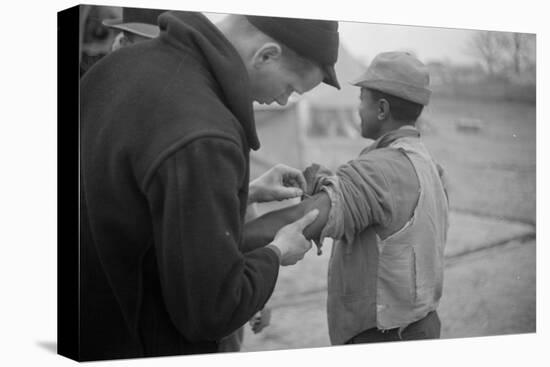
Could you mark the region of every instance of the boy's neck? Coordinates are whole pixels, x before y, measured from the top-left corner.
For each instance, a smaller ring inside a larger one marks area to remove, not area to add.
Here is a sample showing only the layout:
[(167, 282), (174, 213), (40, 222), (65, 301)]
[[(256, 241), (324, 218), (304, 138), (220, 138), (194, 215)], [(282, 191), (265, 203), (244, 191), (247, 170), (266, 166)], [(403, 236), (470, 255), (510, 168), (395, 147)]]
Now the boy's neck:
[(380, 135), (375, 141), (372, 146), (372, 149), (382, 148), (388, 146), (396, 140), (403, 137), (419, 137), (420, 135), (418, 131), (414, 125), (402, 124), (401, 126), (395, 129), (389, 131)]
[(407, 122), (397, 121), (392, 119), (387, 121), (383, 124), (379, 134), (378, 135), (375, 140), (391, 132), (399, 129), (405, 127), (415, 127), (415, 123), (413, 122)]

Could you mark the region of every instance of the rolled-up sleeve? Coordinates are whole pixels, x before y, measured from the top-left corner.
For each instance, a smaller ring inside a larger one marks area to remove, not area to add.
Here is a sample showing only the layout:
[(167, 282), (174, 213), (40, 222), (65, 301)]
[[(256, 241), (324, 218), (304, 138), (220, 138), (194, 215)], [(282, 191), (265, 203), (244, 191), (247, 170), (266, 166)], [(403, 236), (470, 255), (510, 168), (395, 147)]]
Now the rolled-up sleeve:
[(378, 154), (369, 154), (373, 157), (362, 156), (340, 167), (335, 175), (323, 177), (319, 190), (327, 193), (331, 201), (331, 208), (327, 222), (321, 234), (321, 240), (328, 236), (334, 239), (344, 239), (347, 243), (351, 243), (357, 234), (372, 225), (385, 225), (391, 220), (394, 207), (389, 185), (383, 171), (384, 162), (376, 159)]

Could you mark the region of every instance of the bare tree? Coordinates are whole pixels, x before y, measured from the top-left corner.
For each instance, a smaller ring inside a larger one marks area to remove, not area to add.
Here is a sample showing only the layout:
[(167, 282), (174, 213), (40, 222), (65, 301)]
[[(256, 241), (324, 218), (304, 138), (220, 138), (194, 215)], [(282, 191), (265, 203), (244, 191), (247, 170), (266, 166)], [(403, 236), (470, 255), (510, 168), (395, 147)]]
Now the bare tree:
[(481, 59), (487, 71), (491, 76), (498, 72), (509, 73), (513, 73), (518, 76), (526, 70), (534, 69), (535, 62), (535, 35), (533, 34), (506, 32), (481, 31), (475, 33), (470, 40), (467, 50), (468, 53)]
[(467, 51), (473, 55), (481, 58), (486, 68), (489, 75), (494, 75), (498, 69), (502, 65), (503, 57), (503, 48), (506, 48), (509, 42), (508, 38), (502, 32), (484, 31), (479, 31), (474, 34), (469, 43)]
[(503, 48), (503, 53), (508, 60), (509, 68), (517, 75), (521, 74), (524, 69), (527, 65), (529, 58), (530, 60), (529, 54), (533, 52), (530, 46), (531, 41), (530, 38), (534, 35), (522, 33), (503, 33), (502, 37), (504, 41), (502, 44)]
[(525, 69), (535, 64), (535, 34), (517, 33), (513, 33), (513, 39), (511, 51), (512, 55), (514, 70), (516, 74), (522, 73)]
[(514, 70), (517, 75), (521, 72), (521, 63), (522, 41), (522, 34), (518, 33), (514, 33), (512, 37), (513, 39), (512, 45), (513, 45), (512, 49)]

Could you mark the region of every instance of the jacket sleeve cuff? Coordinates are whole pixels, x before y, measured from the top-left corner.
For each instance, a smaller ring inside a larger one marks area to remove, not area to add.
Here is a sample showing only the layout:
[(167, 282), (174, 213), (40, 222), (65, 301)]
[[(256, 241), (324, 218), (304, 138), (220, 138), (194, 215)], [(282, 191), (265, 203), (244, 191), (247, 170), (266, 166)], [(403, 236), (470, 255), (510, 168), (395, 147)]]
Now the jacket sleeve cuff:
[(270, 243), (265, 247), (271, 249), (277, 256), (279, 264), (281, 263), (281, 259), (282, 255), (280, 249), (272, 243)]

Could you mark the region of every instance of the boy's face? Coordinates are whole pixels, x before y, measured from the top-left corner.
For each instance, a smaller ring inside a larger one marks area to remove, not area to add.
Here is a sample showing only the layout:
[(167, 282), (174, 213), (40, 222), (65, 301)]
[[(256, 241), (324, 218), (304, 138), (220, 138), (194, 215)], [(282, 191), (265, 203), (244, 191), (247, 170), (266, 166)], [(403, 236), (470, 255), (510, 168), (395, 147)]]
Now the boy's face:
[(383, 120), (379, 119), (379, 101), (374, 101), (372, 96), (371, 91), (365, 88), (361, 88), (360, 99), (359, 114), (361, 121), (361, 135), (365, 138), (372, 139), (376, 139), (380, 136)]

